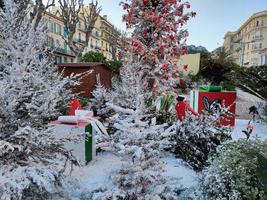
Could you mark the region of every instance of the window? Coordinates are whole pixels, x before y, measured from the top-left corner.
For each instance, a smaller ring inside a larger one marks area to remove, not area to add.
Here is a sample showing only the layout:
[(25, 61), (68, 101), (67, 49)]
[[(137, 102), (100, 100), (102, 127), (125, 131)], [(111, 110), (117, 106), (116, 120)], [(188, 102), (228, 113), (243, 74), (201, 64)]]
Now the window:
[(265, 54), (265, 60), (264, 64), (267, 65), (267, 54)]
[(62, 35), (62, 26), (58, 24), (56, 24), (56, 33), (60, 35)]
[(259, 25), (259, 21), (257, 19), (256, 23), (256, 27), (260, 26)]
[(67, 45), (68, 44), (64, 43), (64, 50), (67, 51)]
[(56, 56), (55, 58), (56, 64), (58, 64), (62, 63), (62, 57), (60, 56)]
[(71, 59), (71, 63), (73, 63), (74, 59), (72, 57)]
[(259, 47), (261, 50), (262, 46), (262, 43), (259, 43)]
[(49, 29), (52, 33), (53, 31), (53, 23), (51, 22), (49, 22)]
[(59, 40), (57, 38), (56, 43), (56, 48), (61, 48), (61, 45)]
[(66, 26), (64, 28), (64, 37), (66, 38), (68, 36), (68, 32)]
[(247, 45), (247, 49), (249, 49), (249, 42)]
[(93, 48), (93, 40), (91, 38), (91, 42), (90, 47)]
[(67, 63), (67, 57), (64, 57), (64, 63)]
[(79, 38), (79, 41), (81, 41), (81, 33), (79, 33), (79, 37), (78, 35)]
[(48, 37), (48, 46), (52, 48), (54, 48), (54, 39), (50, 37)]
[(98, 37), (99, 36), (99, 32), (97, 31), (95, 31), (95, 35)]
[(53, 33), (57, 33), (56, 32), (57, 27), (56, 29), (56, 23), (53, 23)]
[(105, 46), (104, 45), (103, 41), (101, 41), (101, 47)]

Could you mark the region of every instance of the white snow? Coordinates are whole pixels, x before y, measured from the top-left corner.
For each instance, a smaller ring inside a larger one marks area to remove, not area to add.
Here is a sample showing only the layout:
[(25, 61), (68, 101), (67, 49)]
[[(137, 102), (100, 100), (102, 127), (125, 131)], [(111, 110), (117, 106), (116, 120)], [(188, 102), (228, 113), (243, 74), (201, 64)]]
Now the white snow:
[[(233, 140), (236, 140), (242, 138), (246, 138), (246, 136), (243, 132), (242, 134), (242, 130), (246, 130), (246, 127), (249, 121), (250, 120), (245, 120), (237, 119), (236, 122), (232, 135)], [(253, 131), (251, 137), (253, 139), (255, 139), (255, 137), (259, 137), (261, 139), (267, 140), (267, 124), (265, 123), (259, 123), (255, 122), (254, 125)]]
[(90, 190), (97, 188), (102, 185), (107, 185), (112, 184), (110, 177), (110, 176), (114, 171), (118, 170), (125, 161), (122, 160), (124, 159), (112, 153), (108, 152), (100, 152), (102, 153), (98, 153), (96, 159), (83, 168), (76, 168), (74, 171), (73, 176), (79, 180), (81, 185), (82, 186), (87, 189)]
[[(82, 168), (76, 168), (74, 171), (73, 176), (79, 180), (81, 186), (88, 191), (91, 191), (102, 186), (112, 187), (113, 184), (111, 180), (110, 175), (115, 171), (119, 169), (128, 159), (123, 158), (118, 155), (108, 152), (102, 152), (97, 155), (95, 160), (88, 165)], [(195, 186), (197, 183), (197, 178), (198, 174), (188, 165), (184, 161), (180, 159), (175, 158), (174, 154), (168, 153), (164, 153), (162, 159), (165, 163), (165, 170), (164, 175), (171, 178), (176, 178), (180, 179), (181, 185), (185, 188), (191, 188), (191, 186)], [(235, 127), (232, 134), (233, 140), (236, 140), (242, 138), (246, 138), (245, 134), (241, 132), (247, 127), (248, 120), (243, 120), (237, 119)], [(252, 140), (257, 136), (263, 139), (267, 139), (267, 124), (255, 123), (253, 133)]]
[(173, 177), (181, 179), (180, 180), (181, 185), (182, 185), (186, 188), (188, 188), (196, 184), (197, 182), (196, 180), (197, 174), (190, 166), (186, 164), (183, 160), (175, 158), (176, 157), (172, 154), (168, 154), (162, 159), (165, 161), (166, 165), (165, 170), (166, 170), (164, 174), (169, 177)]

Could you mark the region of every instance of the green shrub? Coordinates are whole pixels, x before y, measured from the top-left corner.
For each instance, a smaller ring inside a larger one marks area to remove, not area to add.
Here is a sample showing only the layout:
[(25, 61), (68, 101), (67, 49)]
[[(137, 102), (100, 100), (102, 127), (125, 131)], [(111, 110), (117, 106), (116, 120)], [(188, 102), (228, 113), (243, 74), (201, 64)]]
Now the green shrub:
[[(218, 152), (218, 154), (210, 160), (210, 166), (204, 170), (202, 175), (200, 179), (200, 184), (199, 189), (201, 192), (202, 198), (206, 200), (228, 199), (231, 200), (263, 200), (267, 199), (267, 193), (263, 190), (267, 187), (262, 184), (261, 170), (264, 169), (258, 166), (261, 166), (259, 162), (260, 161), (259, 156), (264, 147), (266, 147), (266, 142), (256, 141), (252, 141), (240, 140), (235, 142), (223, 145)], [(266, 159), (263, 164), (266, 165)]]
[(173, 122), (176, 120), (176, 113), (174, 107), (175, 109), (176, 100), (174, 95), (170, 94), (165, 95), (161, 96), (158, 96), (154, 93), (146, 93), (145, 96), (145, 104), (147, 109), (147, 113), (149, 114), (153, 113), (152, 116), (152, 117), (156, 117), (157, 123), (160, 124), (166, 123)]
[(108, 66), (109, 66), (113, 73), (119, 73), (120, 68), (124, 65), (123, 64), (122, 61), (114, 60), (110, 60), (112, 61), (107, 61)]
[(84, 62), (97, 62), (106, 63), (106, 58), (103, 54), (99, 52), (90, 51), (86, 53), (85, 53), (82, 57), (81, 61)]

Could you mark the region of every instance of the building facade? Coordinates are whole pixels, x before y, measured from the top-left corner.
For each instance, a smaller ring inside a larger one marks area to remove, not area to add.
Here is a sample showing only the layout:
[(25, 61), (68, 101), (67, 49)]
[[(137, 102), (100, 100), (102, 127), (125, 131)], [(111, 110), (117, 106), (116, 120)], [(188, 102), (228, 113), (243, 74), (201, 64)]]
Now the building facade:
[(241, 66), (248, 66), (246, 67), (254, 66), (267, 65), (267, 10), (265, 11), (259, 12), (252, 15), (237, 31), (231, 32), (226, 32), (224, 39), (224, 48), (230, 53), (237, 64)]
[[(119, 43), (114, 41), (114, 40), (118, 41), (120, 37), (120, 32), (116, 29), (114, 25), (109, 22), (106, 15), (103, 16), (99, 15), (97, 20), (95, 24), (89, 39), (88, 46), (85, 42), (84, 20), (80, 17), (80, 21), (77, 25), (77, 28), (74, 37), (74, 41), (79, 45), (85, 46), (83, 53), (94, 51), (102, 53), (108, 60), (116, 59), (119, 51), (120, 51), (120, 47)], [(47, 40), (47, 49), (53, 51), (55, 57), (55, 61), (58, 65), (58, 63), (71, 63), (75, 62), (75, 56), (66, 43), (64, 39), (68, 36), (64, 26), (64, 23), (57, 11), (58, 8), (55, 8), (50, 11), (45, 13), (43, 18), (47, 23), (48, 27)], [(113, 52), (115, 48), (115, 53)]]

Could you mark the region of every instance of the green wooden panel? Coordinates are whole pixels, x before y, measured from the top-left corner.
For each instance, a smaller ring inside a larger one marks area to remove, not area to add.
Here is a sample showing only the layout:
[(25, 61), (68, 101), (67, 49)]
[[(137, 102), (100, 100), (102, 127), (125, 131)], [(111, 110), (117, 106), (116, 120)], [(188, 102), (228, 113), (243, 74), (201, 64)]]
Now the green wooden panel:
[(87, 165), (93, 158), (93, 147), (92, 149), (93, 143), (93, 136), (92, 138), (93, 133), (93, 129), (91, 125), (87, 125), (85, 128), (86, 137), (85, 142), (85, 160)]

